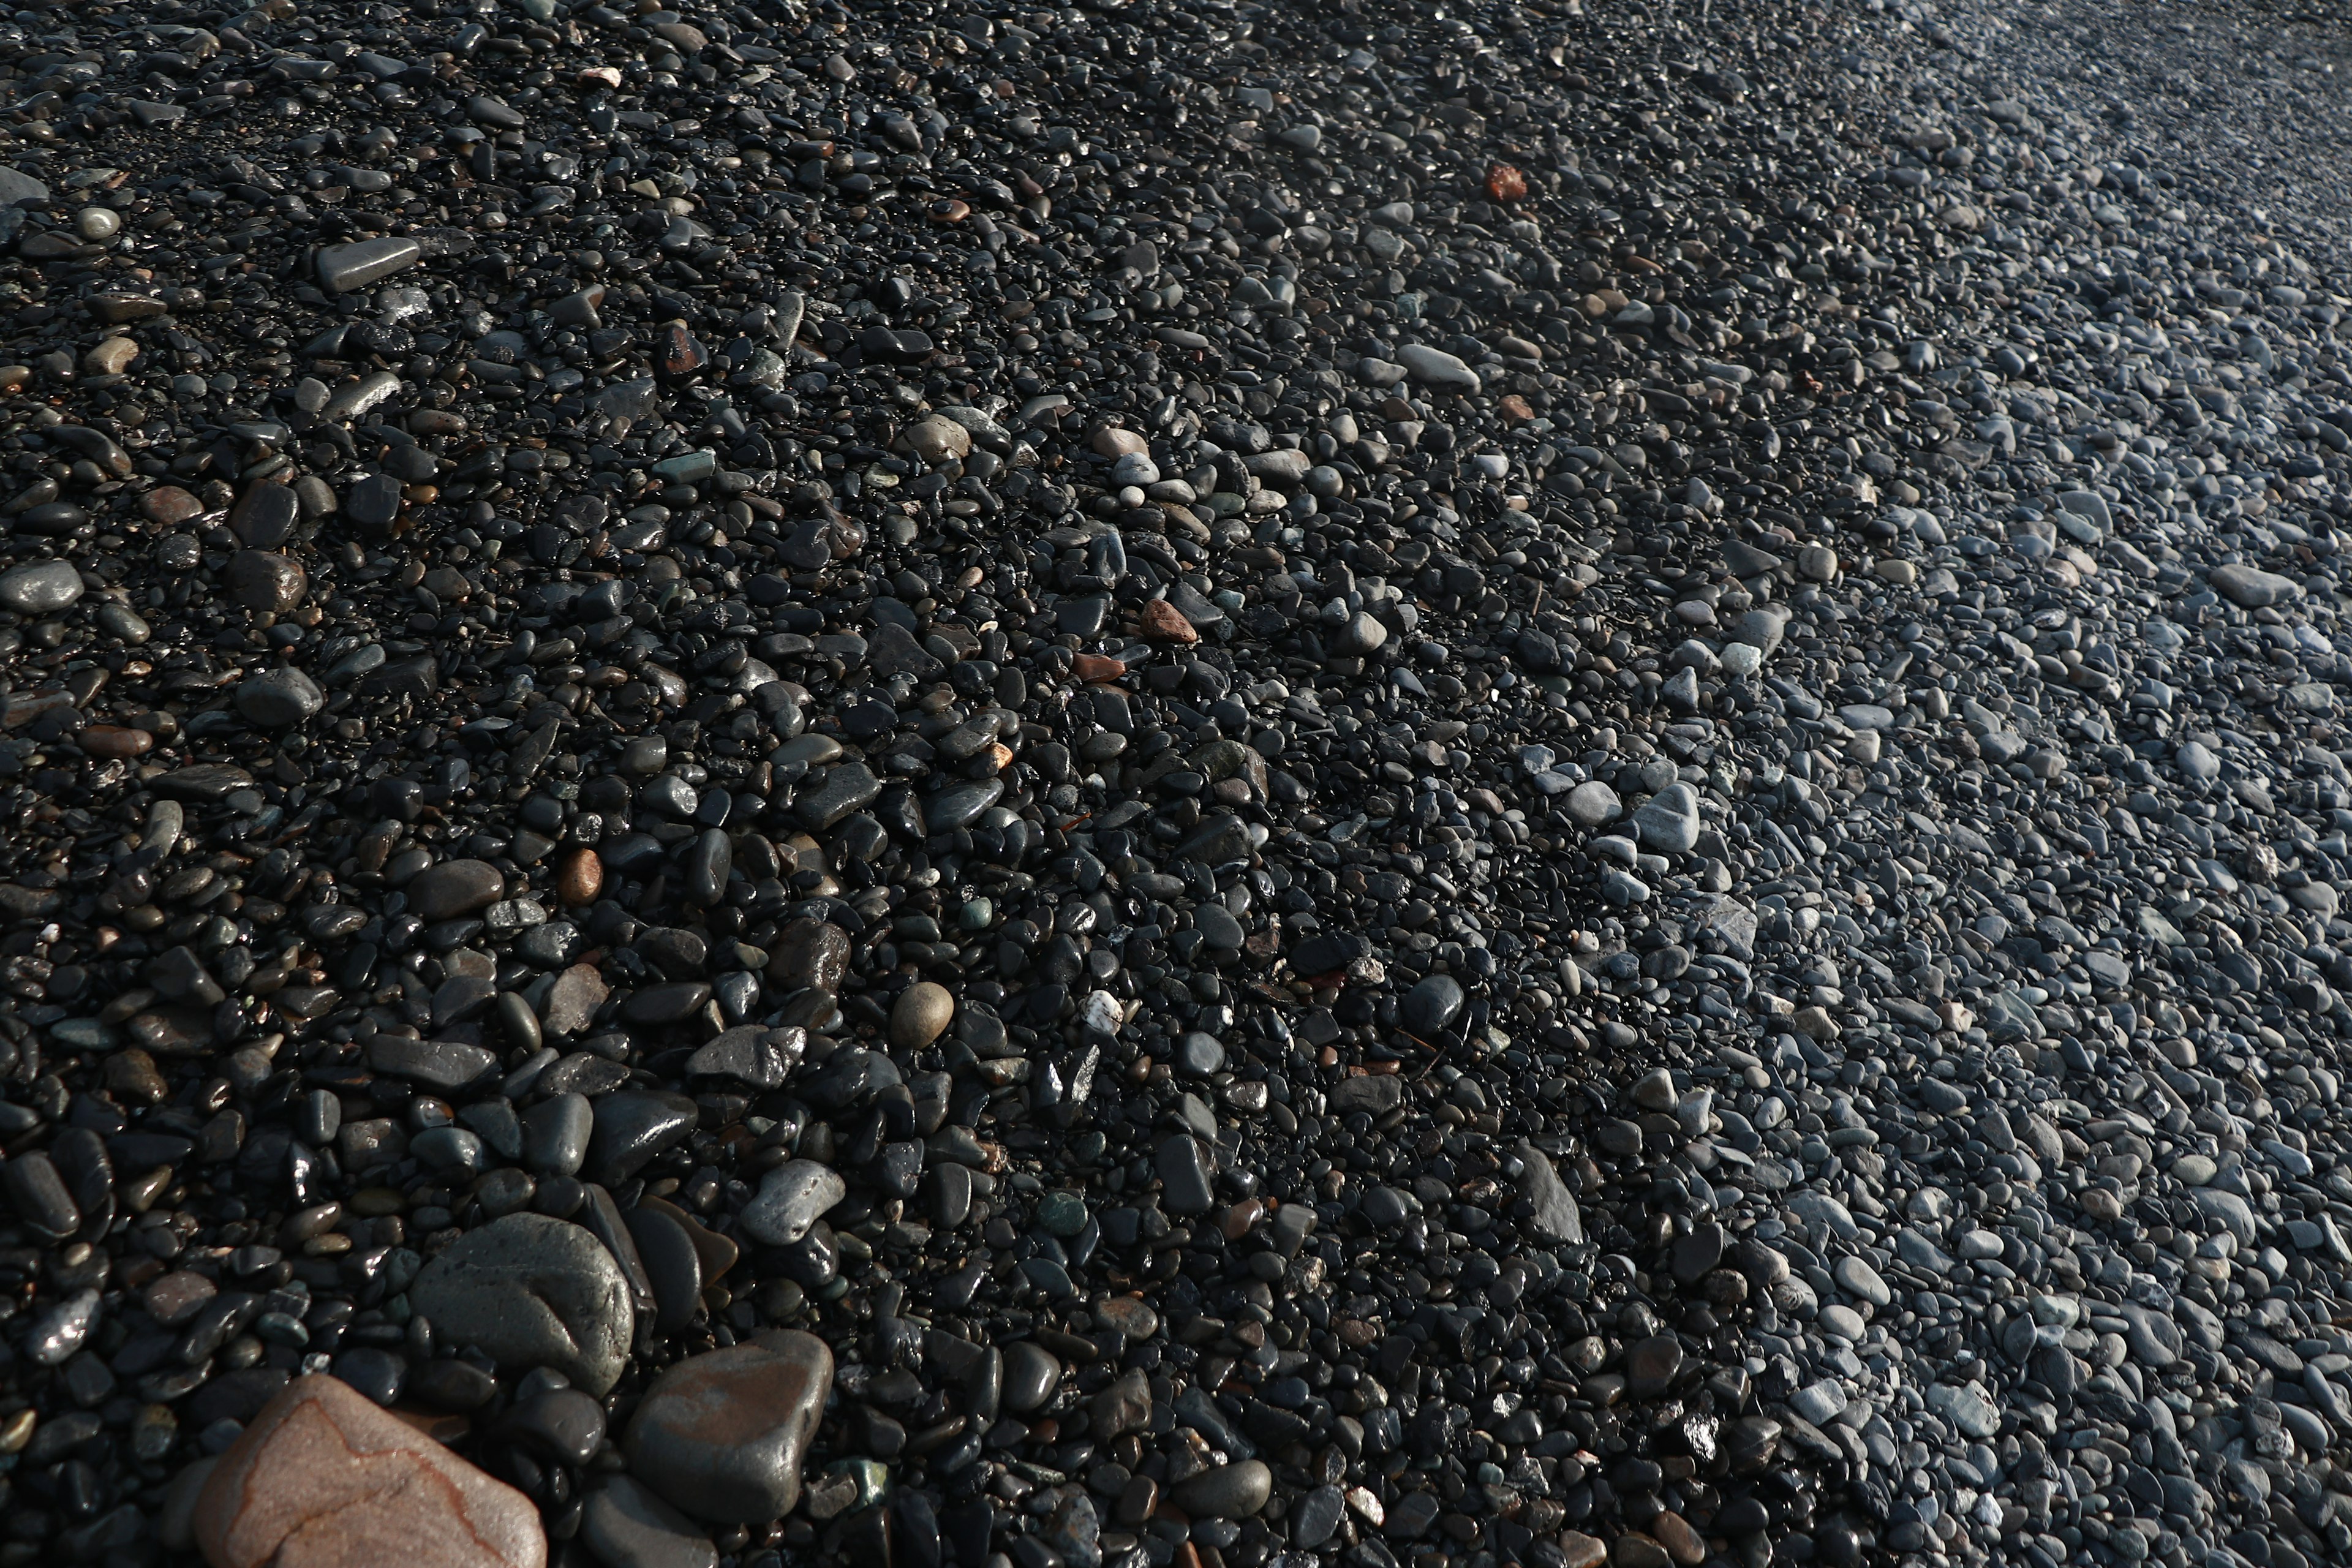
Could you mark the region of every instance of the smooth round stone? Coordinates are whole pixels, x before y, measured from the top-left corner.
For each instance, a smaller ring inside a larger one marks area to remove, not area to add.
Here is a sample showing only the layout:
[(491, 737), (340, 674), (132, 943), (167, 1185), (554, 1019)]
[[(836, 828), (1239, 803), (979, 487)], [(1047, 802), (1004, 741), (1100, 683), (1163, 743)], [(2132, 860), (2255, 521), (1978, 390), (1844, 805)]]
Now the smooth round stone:
[(1023, 1415), (1041, 1408), (1052, 1396), (1063, 1373), (1062, 1363), (1051, 1352), (1030, 1342), (1021, 1341), (1004, 1348), (1003, 1398), (1004, 1408)]
[(450, 1358), (430, 1361), (416, 1369), (408, 1382), (408, 1394), (433, 1408), (453, 1412), (467, 1412), (481, 1408), (496, 1399), (499, 1388), (493, 1376), (465, 1360)]
[(1175, 1065), (1179, 1070), (1192, 1077), (1206, 1078), (1223, 1069), (1226, 1059), (1225, 1048), (1213, 1036), (1194, 1029), (1180, 1036), (1176, 1046)]
[(523, 1160), (529, 1168), (543, 1175), (573, 1176), (582, 1169), (594, 1128), (593, 1105), (585, 1096), (576, 1092), (560, 1093), (528, 1108), (520, 1117), (523, 1140)]
[(1864, 1320), (1854, 1310), (1841, 1303), (1832, 1303), (1821, 1307), (1814, 1321), (1823, 1332), (1852, 1343), (1859, 1343), (1867, 1332)]
[(763, 1332), (744, 1343), (688, 1358), (664, 1372), (636, 1407), (622, 1444), (636, 1478), (668, 1503), (704, 1520), (753, 1523), (789, 1514), (800, 1500), (803, 1461), (832, 1390), (835, 1360), (824, 1342), (803, 1331)]
[(411, 910), (425, 921), (447, 920), (473, 912), (500, 899), (504, 893), (504, 877), (496, 867), (482, 859), (460, 858), (432, 866), (413, 878), (404, 889)]
[(263, 728), (284, 729), (302, 723), (323, 710), (326, 696), (308, 674), (289, 667), (281, 667), (246, 679), (236, 688), (235, 700), (238, 710), (247, 720)]
[(495, 1425), (499, 1436), (524, 1443), (546, 1459), (572, 1466), (585, 1465), (593, 1456), (606, 1436), (607, 1421), (603, 1403), (580, 1390), (567, 1387), (548, 1390), (519, 1402)]
[(361, 1347), (342, 1352), (332, 1358), (333, 1375), (379, 1405), (388, 1407), (398, 1402), (405, 1387), (409, 1370), (405, 1358), (394, 1352), (376, 1347)]
[(1237, 952), (1243, 945), (1246, 934), (1239, 921), (1222, 905), (1207, 902), (1194, 910), (1194, 923), (1209, 948), (1223, 952)]
[(489, 1172), (475, 1185), (475, 1196), (490, 1217), (519, 1211), (530, 1206), (537, 1194), (538, 1184), (530, 1173), (509, 1166)]
[(1851, 1295), (1880, 1308), (1890, 1306), (1893, 1300), (1892, 1291), (1876, 1269), (1861, 1258), (1850, 1255), (1837, 1259), (1832, 1268), (1832, 1275), (1840, 1289)]
[(448, 1343), (479, 1347), (504, 1371), (552, 1366), (575, 1384), (601, 1396), (617, 1380), (633, 1334), (633, 1310), (627, 1285), (610, 1252), (585, 1228), (536, 1214), (511, 1214), (467, 1233), (422, 1270), (410, 1290), (411, 1303)]
[(76, 229), (84, 239), (93, 243), (100, 243), (113, 237), (121, 232), (122, 225), (120, 214), (112, 208), (94, 205), (83, 208), (76, 214)]
[(581, 1537), (604, 1568), (717, 1568), (718, 1552), (704, 1529), (629, 1475), (612, 1476), (589, 1498), (581, 1518)]
[(889, 1039), (894, 1048), (918, 1049), (929, 1046), (946, 1031), (957, 1012), (954, 996), (943, 986), (927, 980), (908, 988), (894, 1004), (889, 1019)]
[(1462, 985), (1449, 974), (1432, 974), (1418, 982), (1400, 1005), (1400, 1016), (1405, 1027), (1415, 1035), (1426, 1037), (1448, 1027), (1461, 1013), (1466, 999)]
[(1075, 1237), (1084, 1229), (1089, 1216), (1086, 1202), (1080, 1194), (1066, 1190), (1056, 1190), (1045, 1194), (1039, 1199), (1036, 1210), (1036, 1224), (1050, 1235), (1064, 1237)]
[(621, 1008), (624, 1019), (631, 1024), (661, 1025), (677, 1023), (692, 1016), (710, 999), (713, 991), (709, 982), (697, 980), (664, 983), (644, 987), (631, 994)]
[(71, 606), (83, 595), (84, 586), (79, 571), (68, 561), (47, 561), (17, 567), (0, 575), (0, 606), (20, 615), (35, 616), (50, 616)]
[(961, 1224), (970, 1215), (974, 1195), (974, 1185), (970, 1169), (958, 1163), (947, 1163), (933, 1166), (929, 1174), (930, 1189), (929, 1205), (934, 1225), (951, 1227)]
[(1262, 1510), (1272, 1494), (1273, 1476), (1268, 1467), (1260, 1460), (1251, 1459), (1213, 1468), (1179, 1483), (1171, 1491), (1171, 1499), (1185, 1513), (1197, 1518), (1230, 1520), (1247, 1519)]
[(1002, 798), (1004, 787), (1002, 780), (992, 779), (952, 784), (924, 803), (925, 824), (931, 833), (950, 833), (969, 827)]

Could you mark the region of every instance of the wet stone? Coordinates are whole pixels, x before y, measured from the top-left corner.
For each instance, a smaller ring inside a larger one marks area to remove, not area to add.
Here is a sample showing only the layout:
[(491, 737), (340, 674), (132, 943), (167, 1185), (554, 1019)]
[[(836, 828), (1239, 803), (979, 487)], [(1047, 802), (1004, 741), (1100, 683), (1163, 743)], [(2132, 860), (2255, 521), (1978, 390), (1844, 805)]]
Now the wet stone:
[(0, 574), (0, 606), (25, 616), (50, 615), (69, 607), (81, 597), (84, 588), (79, 572), (69, 562), (53, 561), (18, 566)]
[(840, 1175), (812, 1160), (795, 1160), (775, 1169), (763, 1178), (758, 1192), (743, 1211), (740, 1223), (746, 1232), (767, 1246), (784, 1247), (800, 1241), (818, 1217), (842, 1200), (847, 1189)]
[(791, 1513), (801, 1494), (803, 1460), (833, 1384), (834, 1358), (823, 1342), (806, 1333), (785, 1331), (761, 1334), (742, 1344), (686, 1360), (661, 1374), (637, 1406), (622, 1444), (636, 1477), (668, 1502), (701, 1519), (754, 1523)]
[(268, 729), (287, 729), (302, 723), (324, 710), (326, 696), (310, 676), (296, 668), (279, 668), (247, 679), (236, 687), (235, 699), (238, 710), (254, 724)]
[(290, 612), (303, 601), (308, 588), (308, 574), (299, 563), (286, 556), (261, 550), (243, 550), (231, 556), (225, 580), (233, 598), (247, 608), (279, 615)]
[(1273, 1479), (1268, 1467), (1260, 1460), (1251, 1459), (1209, 1468), (1176, 1485), (1170, 1497), (1178, 1507), (1196, 1517), (1211, 1519), (1245, 1519), (1256, 1513), (1271, 1496)]
[(587, 1230), (538, 1215), (518, 1214), (498, 1219), (468, 1234), (425, 1267), (412, 1289), (412, 1300), (453, 1343), (476, 1345), (505, 1368), (552, 1367), (593, 1393), (608, 1388), (618, 1375), (631, 1331), (628, 1291), (610, 1254)]
[(581, 1538), (604, 1568), (716, 1568), (719, 1554), (704, 1530), (629, 1475), (612, 1476), (588, 1498), (582, 1518)]
[(504, 892), (504, 879), (496, 868), (480, 859), (462, 858), (430, 867), (412, 879), (405, 889), (410, 907), (423, 919), (438, 921), (468, 913), (497, 900)]
[(417, 263), (423, 254), (420, 245), (415, 238), (385, 237), (324, 247), (318, 253), (317, 266), (320, 281), (329, 291), (342, 292), (362, 289)]
[[(2126, 28), (2074, 0), (2017, 29), (1971, 0), (1935, 15), (1664, 8), (1632, 34), (1539, 6), (1078, 10), (859, 18), (833, 41), (767, 9), (320, 5), (284, 16), (51, 7), (0, 40), (23, 114), (1, 184), (14, 469), (0, 580), (0, 1271), (18, 1289), (0, 1451), (16, 1455), (5, 1556), (132, 1566), (192, 1557), (202, 1475), (306, 1368), (414, 1417), (529, 1500), (562, 1563), (1438, 1564), (2336, 1560), (2327, 1456), (2350, 1431), (2342, 1098), (2347, 640), (2343, 224), (2338, 88), (2303, 24), (2220, 3), (2187, 28)], [(752, 1427), (817, 1406), (788, 1510), (770, 1448), (659, 1465), (625, 1450), (651, 1388), (798, 1328), (841, 1354), (838, 1386), (732, 1411)], [(698, 1513), (687, 1493), (742, 1459), (750, 1495)], [(321, 1529), (273, 1555), (381, 1556)]]

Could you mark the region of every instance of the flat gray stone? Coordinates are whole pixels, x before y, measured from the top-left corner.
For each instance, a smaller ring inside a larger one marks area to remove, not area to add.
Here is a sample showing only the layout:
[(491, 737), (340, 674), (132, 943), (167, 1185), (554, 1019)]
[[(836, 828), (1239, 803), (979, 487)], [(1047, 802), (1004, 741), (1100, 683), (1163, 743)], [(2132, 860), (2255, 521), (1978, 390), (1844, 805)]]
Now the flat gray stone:
[(2301, 585), (2290, 578), (2242, 564), (2229, 564), (2211, 571), (2208, 580), (2215, 592), (2242, 608), (2252, 609), (2275, 605), (2302, 598), (2304, 591)]
[(1423, 384), (1475, 395), (1484, 384), (1478, 374), (1457, 355), (1423, 345), (1406, 344), (1397, 350), (1397, 360), (1413, 380)]
[(422, 247), (415, 238), (407, 237), (385, 237), (320, 248), (317, 258), (317, 270), (322, 286), (335, 293), (363, 288), (415, 264), (422, 257)]
[(423, 1269), (410, 1290), (411, 1302), (446, 1343), (476, 1346), (492, 1357), (503, 1372), (551, 1367), (600, 1398), (614, 1384), (626, 1357), (634, 1324), (631, 1293), (611, 1252), (585, 1227), (536, 1214), (516, 1213), (497, 1219), (466, 1235)]
[(0, 605), (21, 616), (49, 616), (73, 605), (82, 595), (84, 588), (79, 571), (68, 562), (53, 560), (20, 566), (0, 575)]
[(0, 164), (0, 205), (13, 205), (22, 203), (46, 204), (49, 199), (49, 188), (44, 181), (7, 165)]
[(1565, 808), (1571, 819), (1582, 826), (1595, 827), (1615, 820), (1622, 811), (1622, 800), (1611, 786), (1598, 781), (1589, 781), (1578, 784), (1567, 794)]

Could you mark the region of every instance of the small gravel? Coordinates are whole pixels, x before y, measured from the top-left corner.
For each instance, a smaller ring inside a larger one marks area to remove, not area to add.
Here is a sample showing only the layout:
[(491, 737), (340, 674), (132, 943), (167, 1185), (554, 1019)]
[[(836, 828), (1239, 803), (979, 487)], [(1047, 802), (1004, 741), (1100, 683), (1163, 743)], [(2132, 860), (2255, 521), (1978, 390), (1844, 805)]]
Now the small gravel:
[(2339, 337), (2351, 301), (2336, 38), (2246, 3), (2116, 26), (2091, 8), (1474, 5), (711, 6), (488, 0), (277, 4), (246, 13), (87, 5), (0, 20), (16, 112), (0, 131), (0, 1566), (383, 1556), (523, 1567), (1452, 1568), (1994, 1563), (2285, 1568), (2352, 1561), (2352, 1202), (2336, 1040), (2352, 1033), (2352, 754), (2337, 710), (2352, 675), (2352, 375)]

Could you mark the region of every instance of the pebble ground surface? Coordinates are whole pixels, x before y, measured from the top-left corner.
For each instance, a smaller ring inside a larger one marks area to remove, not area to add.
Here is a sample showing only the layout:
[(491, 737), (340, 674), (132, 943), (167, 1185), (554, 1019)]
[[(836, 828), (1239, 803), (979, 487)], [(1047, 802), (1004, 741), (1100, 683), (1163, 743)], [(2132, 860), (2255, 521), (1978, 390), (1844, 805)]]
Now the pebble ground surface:
[(0, 20), (0, 1568), (354, 1563), (625, 1568), (1453, 1568), (1990, 1563), (2284, 1568), (2352, 1561), (2352, 1208), (2337, 1042), (2351, 1033), (2352, 590), (2337, 560), (2352, 494), (2341, 26), (2259, 5), (1178, 5), (269, 4), (255, 11), (67, 4)]

